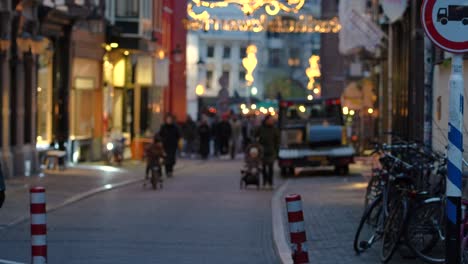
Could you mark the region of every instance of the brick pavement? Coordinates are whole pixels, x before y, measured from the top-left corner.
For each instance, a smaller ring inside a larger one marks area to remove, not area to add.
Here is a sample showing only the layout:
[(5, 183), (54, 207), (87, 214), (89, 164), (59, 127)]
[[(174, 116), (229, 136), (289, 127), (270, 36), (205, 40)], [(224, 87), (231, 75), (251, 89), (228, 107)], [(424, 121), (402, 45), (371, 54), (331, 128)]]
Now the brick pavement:
[[(158, 264), (175, 263), (179, 264), (208, 263), (241, 264), (247, 263), (264, 264), (276, 264), (277, 260), (273, 248), (270, 204), (272, 192), (264, 190), (258, 191), (254, 188), (247, 190), (239, 190), (240, 161), (217, 160), (204, 162), (183, 170), (176, 170), (174, 178), (165, 180), (163, 190), (154, 191), (147, 188), (143, 190), (140, 184), (131, 185), (89, 198), (48, 214), (49, 263), (73, 264), (77, 263), (94, 264), (154, 263)], [(27, 262), (29, 254), (29, 225), (25, 223), (0, 232), (0, 258)]]
[[(366, 184), (366, 180), (361, 176), (360, 172), (362, 168), (354, 165), (351, 169), (352, 175), (348, 176), (335, 176), (327, 172), (308, 172), (306, 177), (303, 175), (297, 178), (290, 179), (284, 194), (299, 193), (303, 199), (304, 214), (306, 225), (306, 230), (309, 242), (309, 255), (312, 263), (317, 264), (370, 264), (380, 263), (379, 255), (380, 251), (380, 244), (376, 245), (367, 252), (359, 256), (356, 256), (353, 249), (353, 241), (356, 229), (363, 212), (363, 202)], [(409, 263), (418, 264), (423, 263), (418, 260), (403, 258), (401, 253), (396, 252), (393, 259), (390, 263), (394, 263), (405, 264)], [(283, 219), (286, 233), (288, 231), (286, 210), (283, 206)], [(288, 240), (288, 234), (285, 234)]]
[[(46, 188), (48, 208), (56, 207), (73, 198), (77, 198), (81, 195), (86, 194), (91, 194), (105, 186), (109, 187), (137, 180), (142, 179), (143, 175), (144, 163), (137, 161), (126, 161), (121, 167), (105, 166), (101, 163), (86, 164), (70, 167), (64, 171), (45, 171), (44, 176), (40, 177), (37, 175), (29, 177), (18, 177), (6, 180), (6, 200), (2, 209), (0, 209), (0, 229), (5, 228), (14, 223), (29, 216), (29, 188), (32, 186), (42, 186)], [(189, 166), (197, 161), (185, 160), (181, 160), (177, 165), (178, 168)]]

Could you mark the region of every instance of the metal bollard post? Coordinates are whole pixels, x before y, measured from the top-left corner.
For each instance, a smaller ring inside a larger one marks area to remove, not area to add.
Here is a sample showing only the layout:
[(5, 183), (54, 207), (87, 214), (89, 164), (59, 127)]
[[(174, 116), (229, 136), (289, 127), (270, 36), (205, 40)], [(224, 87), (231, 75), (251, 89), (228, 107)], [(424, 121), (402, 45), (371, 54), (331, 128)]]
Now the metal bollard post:
[(292, 256), (294, 264), (310, 263), (309, 262), (307, 247), (307, 241), (304, 222), (304, 218), (302, 209), (302, 205), (301, 196), (297, 194), (292, 194), (285, 197), (287, 208), (288, 218), (290, 233), (290, 238), (292, 246), (293, 255)]
[(41, 187), (34, 187), (30, 189), (30, 202), (31, 224), (31, 244), (32, 248), (31, 252), (32, 258), (31, 264), (47, 264), (47, 251), (46, 236), (47, 232), (46, 221), (46, 205), (45, 188)]

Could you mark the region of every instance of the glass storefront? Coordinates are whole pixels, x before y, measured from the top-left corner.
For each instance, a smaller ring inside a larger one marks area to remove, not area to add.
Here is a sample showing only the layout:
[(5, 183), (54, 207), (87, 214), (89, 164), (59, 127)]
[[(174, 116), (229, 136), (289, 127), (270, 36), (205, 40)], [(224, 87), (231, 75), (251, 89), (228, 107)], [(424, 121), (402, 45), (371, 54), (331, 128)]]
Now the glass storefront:
[(38, 70), (37, 103), (37, 147), (47, 147), (52, 140), (52, 109), (53, 71), (53, 59), (52, 52), (47, 49), (44, 53), (39, 55), (38, 62)]

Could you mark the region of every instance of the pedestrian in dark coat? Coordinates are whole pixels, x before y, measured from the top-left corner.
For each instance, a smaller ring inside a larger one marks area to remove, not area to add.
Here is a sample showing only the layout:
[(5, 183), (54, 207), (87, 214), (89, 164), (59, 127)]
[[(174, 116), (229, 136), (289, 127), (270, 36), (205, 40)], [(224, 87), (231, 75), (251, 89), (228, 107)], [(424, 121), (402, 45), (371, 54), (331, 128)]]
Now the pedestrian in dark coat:
[(268, 185), (273, 186), (273, 165), (277, 157), (279, 146), (280, 135), (278, 130), (275, 126), (273, 117), (268, 115), (265, 118), (262, 124), (257, 131), (256, 136), (258, 143), (262, 145), (263, 151), (263, 156), (262, 160), (263, 164), (263, 184), (264, 186)]
[(173, 168), (176, 163), (176, 155), (178, 147), (178, 143), (181, 137), (180, 132), (178, 126), (174, 123), (174, 119), (171, 115), (167, 115), (164, 123), (161, 127), (159, 134), (161, 138), (164, 148), (166, 155), (165, 166), (168, 177), (172, 176)]
[(202, 119), (200, 126), (198, 128), (198, 133), (200, 145), (200, 152), (201, 158), (205, 160), (208, 158), (210, 150), (210, 146), (211, 132), (210, 128), (206, 120)]
[(195, 151), (194, 147), (195, 145), (196, 135), (197, 129), (197, 125), (192, 119), (189, 115), (186, 121), (183, 125), (182, 127), (182, 131), (184, 139), (184, 148), (185, 154), (186, 154), (190, 157)]
[(215, 157), (218, 157), (220, 148), (219, 135), (218, 131), (220, 122), (219, 123), (219, 118), (216, 116), (213, 121), (211, 125), (211, 135), (213, 139), (214, 147), (214, 153), (213, 153)]
[(232, 132), (231, 124), (230, 123), (227, 115), (224, 115), (221, 122), (218, 125), (217, 131), (217, 135), (219, 142), (219, 151), (221, 155), (225, 155), (229, 153), (229, 143), (231, 138)]

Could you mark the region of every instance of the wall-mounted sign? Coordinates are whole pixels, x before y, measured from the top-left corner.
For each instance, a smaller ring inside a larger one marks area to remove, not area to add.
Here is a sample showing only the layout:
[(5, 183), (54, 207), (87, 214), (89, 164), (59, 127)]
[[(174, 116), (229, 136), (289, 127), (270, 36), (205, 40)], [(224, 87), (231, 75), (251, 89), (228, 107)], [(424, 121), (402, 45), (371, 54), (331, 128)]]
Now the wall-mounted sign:
[(381, 3), (383, 10), (385, 14), (389, 19), (390, 23), (393, 23), (400, 19), (403, 15), (407, 8), (408, 4), (408, 0), (382, 0)]

